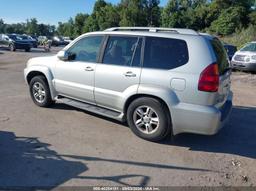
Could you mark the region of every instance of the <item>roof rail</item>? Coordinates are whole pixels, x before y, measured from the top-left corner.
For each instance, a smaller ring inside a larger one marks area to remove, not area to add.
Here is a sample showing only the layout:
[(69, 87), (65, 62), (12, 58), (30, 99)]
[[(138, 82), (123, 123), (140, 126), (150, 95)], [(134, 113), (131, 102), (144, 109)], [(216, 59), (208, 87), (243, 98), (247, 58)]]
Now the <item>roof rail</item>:
[(144, 32), (142, 31), (149, 32), (171, 32), (181, 34), (200, 35), (199, 34), (199, 33), (191, 29), (172, 28), (164, 28), (148, 27), (115, 27), (107, 29), (104, 31), (139, 31)]

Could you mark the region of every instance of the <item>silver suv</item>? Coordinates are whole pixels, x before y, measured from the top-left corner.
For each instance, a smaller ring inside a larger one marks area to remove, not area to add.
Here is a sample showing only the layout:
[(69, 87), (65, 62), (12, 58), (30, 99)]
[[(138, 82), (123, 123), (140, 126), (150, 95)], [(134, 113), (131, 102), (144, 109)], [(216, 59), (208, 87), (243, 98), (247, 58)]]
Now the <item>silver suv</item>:
[(48, 107), (56, 101), (108, 117), (127, 122), (133, 132), (140, 137), (152, 141), (158, 141), (169, 135), (174, 135), (185, 132), (196, 133), (210, 135), (215, 134), (226, 122), (232, 108), (232, 93), (230, 89), (231, 82), (230, 78), (231, 72), (226, 52), (220, 41), (216, 38), (207, 34), (203, 34), (187, 29), (126, 27), (124, 28), (112, 28), (102, 32), (87, 33), (77, 38), (55, 56), (35, 58), (30, 59), (24, 71), (25, 79), (28, 84), (32, 99), (37, 106)]
[(242, 48), (238, 51), (237, 51), (233, 57), (231, 62), (234, 69), (238, 69), (243, 71), (247, 71), (256, 72), (256, 41), (246, 44), (243, 48)]

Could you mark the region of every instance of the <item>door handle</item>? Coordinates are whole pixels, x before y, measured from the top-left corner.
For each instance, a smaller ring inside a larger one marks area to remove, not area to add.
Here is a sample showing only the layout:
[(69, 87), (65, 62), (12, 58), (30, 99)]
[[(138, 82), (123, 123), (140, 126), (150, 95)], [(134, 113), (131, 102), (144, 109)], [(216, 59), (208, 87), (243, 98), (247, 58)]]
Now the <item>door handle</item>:
[(95, 70), (91, 67), (89, 66), (85, 68), (85, 71), (93, 71)]
[(127, 77), (136, 77), (136, 74), (130, 71), (129, 71), (124, 74), (126, 78)]

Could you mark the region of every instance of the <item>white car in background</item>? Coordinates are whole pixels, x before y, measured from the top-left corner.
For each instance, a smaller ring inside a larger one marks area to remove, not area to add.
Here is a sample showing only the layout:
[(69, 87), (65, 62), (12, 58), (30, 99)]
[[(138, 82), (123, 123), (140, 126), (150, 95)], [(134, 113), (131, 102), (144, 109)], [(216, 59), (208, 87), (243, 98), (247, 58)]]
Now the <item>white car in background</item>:
[(254, 41), (247, 44), (242, 48), (238, 51), (237, 51), (233, 57), (231, 62), (234, 69), (236, 69), (244, 71), (256, 72), (256, 41)]
[(69, 44), (71, 41), (72, 43), (72, 39), (69, 37), (63, 37), (63, 40)]

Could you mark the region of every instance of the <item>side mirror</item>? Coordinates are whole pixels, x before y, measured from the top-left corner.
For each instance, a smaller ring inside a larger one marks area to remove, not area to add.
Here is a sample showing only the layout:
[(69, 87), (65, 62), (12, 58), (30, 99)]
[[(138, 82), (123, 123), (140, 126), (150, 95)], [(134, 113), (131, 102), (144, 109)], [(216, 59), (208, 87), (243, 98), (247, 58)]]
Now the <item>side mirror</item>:
[(69, 56), (67, 52), (62, 50), (58, 52), (57, 56), (60, 60), (65, 61), (69, 60)]

